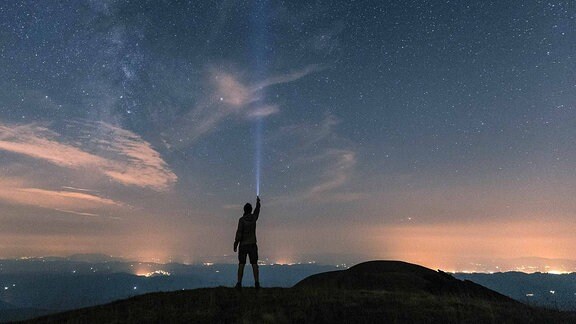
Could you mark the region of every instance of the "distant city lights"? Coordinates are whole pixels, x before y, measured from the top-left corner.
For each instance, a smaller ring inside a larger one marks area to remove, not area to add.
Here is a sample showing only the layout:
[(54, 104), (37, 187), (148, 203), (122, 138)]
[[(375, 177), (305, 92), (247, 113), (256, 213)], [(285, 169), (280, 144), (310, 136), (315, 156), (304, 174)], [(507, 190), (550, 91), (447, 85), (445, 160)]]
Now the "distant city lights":
[(136, 273), (137, 276), (147, 277), (160, 276), (170, 276), (171, 274), (170, 272), (163, 270), (155, 270), (155, 271), (143, 273)]

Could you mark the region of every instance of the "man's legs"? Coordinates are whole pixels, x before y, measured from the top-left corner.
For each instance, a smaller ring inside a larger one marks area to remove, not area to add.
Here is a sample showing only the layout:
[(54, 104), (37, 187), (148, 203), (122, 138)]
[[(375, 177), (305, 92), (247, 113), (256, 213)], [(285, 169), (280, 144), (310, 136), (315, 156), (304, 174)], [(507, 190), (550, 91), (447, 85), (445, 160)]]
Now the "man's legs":
[(237, 286), (238, 288), (241, 287), (241, 286), (243, 275), (245, 264), (240, 264), (238, 265), (237, 282)]
[(258, 264), (252, 264), (252, 268), (255, 282), (255, 286), (256, 288), (260, 288), (259, 281), (259, 271)]
[(238, 267), (237, 280), (236, 288), (240, 289), (242, 287), (242, 283), (244, 268), (246, 263), (247, 253), (247, 252), (244, 246), (240, 245), (239, 249), (238, 258), (239, 263)]
[(255, 283), (255, 288), (258, 289), (260, 288), (259, 277), (259, 270), (257, 262), (258, 262), (258, 248), (256, 244), (252, 245), (248, 254), (252, 267)]

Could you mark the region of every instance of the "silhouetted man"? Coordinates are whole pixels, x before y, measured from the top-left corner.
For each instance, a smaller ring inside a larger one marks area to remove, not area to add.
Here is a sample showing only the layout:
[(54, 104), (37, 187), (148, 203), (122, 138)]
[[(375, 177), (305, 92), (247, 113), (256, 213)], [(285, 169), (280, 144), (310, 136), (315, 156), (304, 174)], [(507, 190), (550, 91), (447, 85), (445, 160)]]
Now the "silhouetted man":
[(260, 288), (258, 263), (258, 250), (256, 236), (256, 223), (258, 219), (260, 211), (260, 198), (257, 196), (256, 206), (252, 214), (252, 206), (249, 202), (244, 205), (244, 214), (239, 220), (234, 243), (234, 252), (236, 252), (239, 244), (238, 258), (239, 263), (236, 288), (239, 289), (242, 287), (242, 281), (244, 269), (248, 255), (252, 266), (256, 289)]

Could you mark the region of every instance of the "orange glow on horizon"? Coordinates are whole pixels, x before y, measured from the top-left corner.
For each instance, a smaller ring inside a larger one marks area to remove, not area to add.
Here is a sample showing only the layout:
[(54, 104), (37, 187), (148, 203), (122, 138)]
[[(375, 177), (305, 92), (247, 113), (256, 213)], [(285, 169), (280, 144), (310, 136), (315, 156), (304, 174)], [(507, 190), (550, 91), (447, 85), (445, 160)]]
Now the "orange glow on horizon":
[[(448, 271), (472, 271), (483, 264), (473, 264), (473, 260), (499, 260), (506, 259), (511, 261), (498, 266), (497, 271), (517, 270), (524, 265), (514, 264), (513, 259), (532, 257), (552, 259), (572, 259), (573, 250), (569, 247), (576, 245), (576, 239), (566, 224), (540, 221), (529, 222), (517, 222), (435, 225), (419, 225), (415, 224), (394, 226), (384, 228), (374, 229), (367, 235), (374, 238), (374, 246), (382, 247), (386, 250), (373, 249), (374, 254), (423, 265), (434, 269), (439, 268)], [(541, 271), (536, 269), (525, 268), (526, 272)], [(549, 270), (548, 272), (566, 270)]]

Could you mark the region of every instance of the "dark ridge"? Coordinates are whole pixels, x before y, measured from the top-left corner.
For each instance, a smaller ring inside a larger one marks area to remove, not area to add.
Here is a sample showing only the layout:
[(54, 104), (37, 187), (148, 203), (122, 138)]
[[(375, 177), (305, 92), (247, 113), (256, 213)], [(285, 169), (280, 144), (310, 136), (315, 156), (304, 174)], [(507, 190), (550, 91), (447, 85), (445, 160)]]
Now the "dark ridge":
[(435, 295), (447, 295), (464, 296), (495, 301), (518, 303), (510, 298), (467, 280), (463, 281), (455, 278), (451, 275), (440, 270), (436, 271), (417, 265), (399, 261), (369, 261), (354, 266), (346, 270), (327, 272), (313, 275), (302, 280), (293, 287), (298, 288), (324, 288), (358, 290), (378, 290), (403, 293), (427, 293)]

